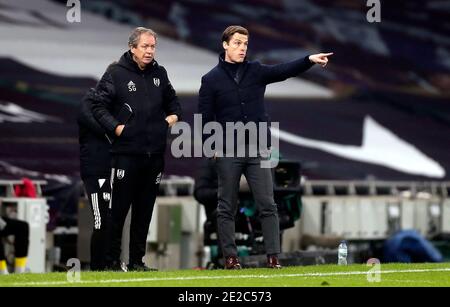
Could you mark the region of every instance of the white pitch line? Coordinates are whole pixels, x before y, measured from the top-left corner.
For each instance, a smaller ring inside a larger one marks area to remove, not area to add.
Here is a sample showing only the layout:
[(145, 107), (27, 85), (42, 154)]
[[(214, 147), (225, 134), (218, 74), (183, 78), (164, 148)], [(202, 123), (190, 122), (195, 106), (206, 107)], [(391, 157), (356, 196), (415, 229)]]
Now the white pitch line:
[[(394, 279), (390, 279), (386, 281), (390, 282), (405, 283), (416, 283), (419, 281), (415, 280), (404, 280)], [(435, 284), (435, 282), (434, 281), (426, 280), (420, 280), (420, 283)]]
[[(238, 275), (216, 276), (169, 277), (167, 278), (147, 278), (125, 279), (99, 280), (88, 280), (76, 282), (61, 281), (47, 282), (37, 282), (17, 283), (11, 284), (14, 286), (42, 286), (46, 285), (50, 286), (55, 285), (67, 285), (90, 284), (117, 283), (139, 282), (160, 281), (173, 281), (196, 280), (232, 279), (239, 278), (269, 278), (292, 277), (314, 277), (335, 276), (358, 275), (367, 275), (371, 271), (354, 271), (350, 272), (339, 272), (317, 273), (280, 274), (270, 275)], [(385, 270), (387, 271), (380, 270), (380, 274), (407, 273), (416, 273), (439, 272), (450, 272), (450, 268), (439, 268), (435, 269), (422, 269), (400, 270)]]

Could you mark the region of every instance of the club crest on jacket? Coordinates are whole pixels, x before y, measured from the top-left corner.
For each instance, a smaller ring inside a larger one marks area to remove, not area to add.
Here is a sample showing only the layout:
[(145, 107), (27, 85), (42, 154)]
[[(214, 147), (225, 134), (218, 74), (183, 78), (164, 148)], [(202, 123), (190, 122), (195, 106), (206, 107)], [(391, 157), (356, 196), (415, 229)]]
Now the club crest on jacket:
[(103, 193), (103, 198), (105, 201), (109, 201), (110, 199), (110, 193), (104, 192)]
[(121, 169), (118, 169), (116, 175), (117, 179), (120, 179), (124, 178), (125, 174), (125, 170)]
[(157, 176), (155, 182), (155, 184), (160, 184), (162, 176), (162, 175), (161, 171)]

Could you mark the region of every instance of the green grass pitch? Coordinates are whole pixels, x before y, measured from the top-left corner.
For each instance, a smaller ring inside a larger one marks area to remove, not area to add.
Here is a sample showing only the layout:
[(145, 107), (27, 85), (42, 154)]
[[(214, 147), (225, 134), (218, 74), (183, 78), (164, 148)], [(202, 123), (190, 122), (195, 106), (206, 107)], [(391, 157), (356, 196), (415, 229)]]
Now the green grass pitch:
[(371, 267), (361, 264), (357, 264), (345, 266), (327, 265), (292, 267), (285, 267), (281, 270), (261, 269), (245, 269), (237, 271), (213, 270), (186, 270), (150, 272), (92, 272), (84, 271), (80, 272), (80, 282), (69, 282), (66, 273), (26, 274), (13, 274), (0, 276), (0, 287), (27, 287), (31, 286), (46, 287), (87, 287), (98, 286), (103, 287), (112, 286), (129, 287), (133, 286), (158, 287), (301, 287), (305, 286), (320, 287), (330, 287), (349, 286), (372, 287), (384, 286), (393, 287), (408, 287), (423, 286), (427, 287), (450, 286), (450, 263), (441, 263), (437, 264), (381, 264), (379, 274), (375, 271), (376, 267)]

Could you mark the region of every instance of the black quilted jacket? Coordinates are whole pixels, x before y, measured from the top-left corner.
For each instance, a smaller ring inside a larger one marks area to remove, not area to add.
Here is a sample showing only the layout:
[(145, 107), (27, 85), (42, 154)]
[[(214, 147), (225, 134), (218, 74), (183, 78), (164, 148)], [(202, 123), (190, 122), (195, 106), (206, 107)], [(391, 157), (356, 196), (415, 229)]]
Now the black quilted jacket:
[[(166, 145), (168, 129), (168, 124), (165, 119), (168, 115), (176, 115), (181, 119), (181, 108), (175, 91), (168, 78), (166, 70), (155, 61), (151, 62), (143, 72), (133, 60), (129, 50), (120, 58), (119, 62), (109, 67), (98, 84), (96, 90), (96, 98), (92, 105), (93, 113), (95, 117), (107, 131), (109, 135), (114, 135), (115, 128), (120, 124), (126, 124), (120, 137), (115, 138), (112, 145), (112, 152), (126, 154), (143, 154), (164, 153)], [(125, 103), (131, 107), (133, 114), (126, 123), (120, 121), (119, 115), (123, 110)]]

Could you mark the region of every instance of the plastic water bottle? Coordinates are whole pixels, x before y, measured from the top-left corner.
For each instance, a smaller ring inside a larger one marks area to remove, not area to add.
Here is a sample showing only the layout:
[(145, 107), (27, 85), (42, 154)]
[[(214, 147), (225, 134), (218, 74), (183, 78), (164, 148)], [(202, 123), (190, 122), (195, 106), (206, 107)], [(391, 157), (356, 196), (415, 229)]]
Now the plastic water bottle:
[(347, 265), (347, 257), (348, 251), (346, 241), (342, 241), (339, 246), (338, 249), (338, 265)]

